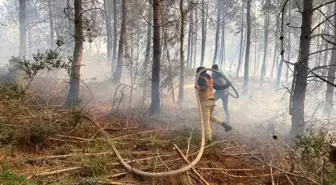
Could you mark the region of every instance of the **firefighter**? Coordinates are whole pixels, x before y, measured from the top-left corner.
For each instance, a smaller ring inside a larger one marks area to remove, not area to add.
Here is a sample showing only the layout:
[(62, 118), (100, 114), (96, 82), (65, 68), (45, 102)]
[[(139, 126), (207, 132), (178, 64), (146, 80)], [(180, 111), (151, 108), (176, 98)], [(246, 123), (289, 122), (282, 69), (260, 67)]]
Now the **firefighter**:
[[(220, 98), (222, 101), (225, 114), (226, 122), (226, 123), (230, 124), (230, 115), (229, 111), (228, 102), (229, 95), (227, 91), (223, 90), (216, 90), (214, 95), (215, 97), (215, 101), (218, 101)], [(214, 72), (213, 71), (212, 76), (214, 83), (214, 84), (219, 85), (225, 85), (226, 83), (225, 79), (220, 75), (224, 75), (223, 72), (219, 71), (219, 68), (217, 64), (214, 64), (212, 67), (212, 69), (217, 70), (218, 72)], [(220, 73), (222, 74), (219, 74)]]
[[(227, 123), (214, 115), (213, 114), (215, 103), (214, 89), (217, 90), (223, 90), (227, 88), (231, 85), (230, 82), (227, 83), (223, 85), (218, 85), (214, 84), (214, 83), (211, 76), (205, 71), (201, 73), (196, 86), (199, 92), (199, 96), (202, 108), (202, 112), (204, 125), (205, 127), (205, 135), (207, 144), (211, 143), (212, 139), (212, 133), (211, 128), (210, 121), (212, 121), (223, 126), (226, 132), (232, 130), (232, 127)], [(197, 74), (202, 70), (206, 68), (202, 67), (198, 67), (197, 70)]]

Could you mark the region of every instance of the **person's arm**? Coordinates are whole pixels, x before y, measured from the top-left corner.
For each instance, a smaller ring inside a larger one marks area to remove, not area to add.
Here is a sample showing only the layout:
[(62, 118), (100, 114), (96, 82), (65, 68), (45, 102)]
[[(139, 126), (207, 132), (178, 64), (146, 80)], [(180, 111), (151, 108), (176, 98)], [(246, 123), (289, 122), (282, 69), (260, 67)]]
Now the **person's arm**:
[(214, 89), (217, 90), (224, 90), (230, 87), (231, 86), (231, 82), (228, 81), (226, 84), (222, 85), (216, 85), (214, 82)]

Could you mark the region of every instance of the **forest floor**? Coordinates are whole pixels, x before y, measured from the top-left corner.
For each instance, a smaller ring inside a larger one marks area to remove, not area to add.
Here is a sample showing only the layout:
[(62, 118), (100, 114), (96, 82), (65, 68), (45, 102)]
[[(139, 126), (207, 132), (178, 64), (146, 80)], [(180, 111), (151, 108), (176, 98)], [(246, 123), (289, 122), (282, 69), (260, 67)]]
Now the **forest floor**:
[[(283, 92), (253, 91), (249, 97), (244, 97), (237, 100), (230, 99), (230, 103), (233, 131), (226, 134), (221, 127), (213, 124), (214, 142), (207, 146), (201, 161), (189, 172), (176, 177), (156, 178), (141, 177), (125, 171), (117, 159), (111, 148), (97, 128), (87, 117), (92, 117), (103, 129), (109, 133), (109, 140), (115, 144), (124, 158), (131, 166), (145, 171), (162, 172), (180, 168), (188, 164), (183, 158), (184, 155), (191, 162), (198, 153), (200, 146), (200, 123), (193, 85), (186, 87), (186, 98), (182, 109), (170, 104), (162, 107), (162, 114), (157, 117), (147, 117), (141, 108), (114, 110), (106, 108), (97, 101), (94, 109), (81, 108), (74, 110), (65, 110), (58, 106), (36, 103), (42, 96), (30, 95), (22, 99), (9, 98), (2, 94), (0, 115), (2, 123), (0, 129), (0, 142), (2, 146), (0, 150), (0, 184), (113, 184), (117, 185), (136, 184), (214, 184), (233, 185), (282, 184), (317, 184), (314, 180), (306, 176), (304, 172), (294, 164), (291, 149), (285, 144), (283, 136), (288, 132), (287, 117), (283, 115), (286, 110), (286, 102), (280, 102)], [(214, 113), (224, 118), (224, 112), (219, 102)]]

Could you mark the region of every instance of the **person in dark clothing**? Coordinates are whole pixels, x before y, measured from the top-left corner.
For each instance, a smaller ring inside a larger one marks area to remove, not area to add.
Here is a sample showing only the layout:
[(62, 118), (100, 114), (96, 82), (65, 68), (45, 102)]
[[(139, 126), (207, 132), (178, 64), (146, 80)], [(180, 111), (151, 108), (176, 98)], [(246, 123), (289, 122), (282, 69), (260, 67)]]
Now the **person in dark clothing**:
[[(211, 128), (210, 121), (212, 121), (223, 126), (224, 127), (226, 132), (232, 130), (232, 127), (227, 123), (221, 119), (212, 114), (215, 106), (215, 98), (214, 94), (213, 89), (218, 90), (223, 90), (229, 87), (230, 83), (222, 85), (218, 85), (214, 84), (214, 83), (211, 76), (204, 71), (200, 75), (199, 79), (198, 79), (196, 87), (198, 90), (202, 108), (203, 121), (205, 125), (205, 131), (207, 143), (211, 142), (212, 140), (212, 133)], [(206, 68), (202, 67), (198, 67), (196, 73), (197, 71), (197, 74), (202, 70)]]
[[(225, 112), (226, 120), (227, 123), (230, 124), (230, 114), (228, 104), (229, 95), (227, 91), (225, 89), (221, 90), (217, 90), (216, 88), (215, 95), (215, 101), (217, 101), (220, 99), (222, 100), (223, 106)], [(216, 70), (219, 72), (214, 72), (212, 73), (212, 77), (214, 81), (214, 84), (220, 86), (228, 83), (226, 81), (221, 75), (225, 76), (224, 75), (224, 73), (220, 71), (217, 64), (214, 64), (212, 67), (212, 69)]]

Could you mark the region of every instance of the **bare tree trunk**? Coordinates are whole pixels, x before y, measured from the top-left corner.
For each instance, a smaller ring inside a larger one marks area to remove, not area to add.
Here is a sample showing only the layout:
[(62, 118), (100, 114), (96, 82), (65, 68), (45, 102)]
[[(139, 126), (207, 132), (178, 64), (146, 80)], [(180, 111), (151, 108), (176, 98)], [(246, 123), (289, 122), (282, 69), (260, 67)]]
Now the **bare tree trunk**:
[(114, 76), (113, 80), (118, 84), (120, 83), (122, 71), (124, 56), (123, 56), (125, 44), (126, 26), (126, 19), (127, 15), (126, 0), (122, 0), (122, 18), (120, 34), (119, 45), (118, 56), (118, 60), (116, 70), (113, 76)]
[[(67, 16), (71, 17), (69, 18), (68, 19), (68, 28), (67, 28), (70, 35), (73, 35), (74, 33), (73, 24), (73, 20), (71, 19), (72, 11), (71, 4), (70, 0), (66, 0), (67, 6), (67, 10), (66, 12)], [(72, 46), (71, 42), (67, 42), (67, 47), (69, 54), (72, 50)]]
[[(288, 53), (287, 58), (288, 56), (287, 61), (289, 61), (290, 63), (291, 57), (291, 41), (290, 43), (291, 39), (291, 35), (289, 32), (288, 37), (289, 40), (288, 45)], [(286, 77), (285, 81), (288, 85), (289, 75), (289, 64), (287, 64), (286, 67)]]
[(192, 64), (193, 49), (192, 45), (193, 41), (193, 34), (192, 36), (193, 32), (193, 12), (191, 9), (189, 17), (189, 24), (188, 41), (188, 45), (187, 62), (187, 68), (191, 68)]
[(194, 50), (193, 63), (193, 67), (196, 67), (197, 51), (197, 48), (198, 34), (197, 35), (198, 31), (198, 23), (197, 25), (198, 16), (197, 9), (195, 9), (195, 23), (194, 38)]
[(205, 51), (206, 41), (206, 35), (207, 31), (206, 33), (207, 27), (207, 17), (206, 17), (207, 15), (205, 14), (207, 7), (205, 7), (205, 0), (202, 0), (202, 40), (201, 57), (201, 64), (199, 65), (203, 66), (204, 64)]
[(250, 52), (251, 34), (251, 1), (253, 0), (247, 0), (247, 37), (246, 46), (245, 63), (244, 79), (243, 86), (243, 95), (247, 95), (248, 93), (249, 75), (249, 62)]
[[(326, 66), (327, 64), (329, 52), (327, 51), (324, 52), (323, 62), (323, 66)], [(328, 49), (329, 47), (329, 46), (328, 42), (324, 42), (324, 49)], [(322, 69), (322, 76), (326, 76), (327, 71), (326, 69)], [(329, 31), (327, 27), (324, 32), (324, 34), (327, 34), (325, 35), (329, 34)]]
[(215, 43), (215, 48), (213, 60), (212, 64), (216, 64), (217, 60), (218, 53), (219, 41), (220, 32), (221, 24), (220, 25), (221, 21), (221, 16), (222, 12), (220, 6), (221, 8), (221, 1), (219, 0), (217, 0), (217, 23)]
[(33, 51), (33, 50), (32, 46), (33, 48), (33, 43), (32, 38), (33, 38), (31, 29), (28, 29), (27, 32), (27, 45), (28, 43), (27, 48), (27, 53), (28, 55), (32, 55)]
[(112, 53), (113, 57), (112, 62), (112, 68), (111, 75), (112, 73), (112, 76), (115, 71), (117, 60), (117, 50), (118, 44), (117, 40), (118, 36), (118, 30), (117, 26), (118, 22), (117, 1), (118, 0), (114, 0), (113, 3), (113, 34), (113, 49)]
[(274, 70), (276, 73), (276, 68), (277, 64), (276, 66), (278, 59), (278, 43), (279, 27), (279, 18), (278, 16), (276, 23), (276, 28), (275, 39), (274, 46), (273, 63), (272, 68), (271, 75), (272, 79), (274, 75)]
[(258, 49), (257, 45), (258, 41), (257, 43), (257, 31), (258, 29), (256, 25), (254, 33), (255, 35), (255, 42), (254, 57), (254, 66), (253, 75), (255, 76), (256, 75), (257, 67), (257, 51), (258, 51), (257, 47)]
[(263, 63), (261, 71), (260, 82), (260, 86), (262, 86), (264, 82), (266, 74), (267, 57), (268, 51), (267, 53), (268, 46), (269, 28), (269, 2), (271, 1), (266, 1), (266, 6), (267, 10), (265, 17), (264, 34), (264, 50)]
[(292, 101), (292, 110), (291, 108), (292, 121), (291, 136), (292, 138), (303, 132), (305, 127), (304, 116), (304, 110), (305, 106), (304, 105), (306, 92), (308, 71), (307, 69), (309, 60), (309, 56), (310, 48), (312, 24), (313, 6), (313, 0), (305, 0), (303, 5), (302, 20), (301, 32), (300, 41), (300, 48), (299, 61), (295, 65), (295, 71), (293, 83), (293, 87), (292, 92), (294, 92), (292, 96), (291, 95)]
[(48, 0), (48, 4), (49, 16), (50, 22), (49, 20), (50, 28), (50, 39), (49, 44), (51, 48), (54, 48), (55, 44), (55, 40), (53, 39), (55, 39), (54, 28), (54, 21), (52, 9), (51, 0)]
[(149, 85), (148, 70), (148, 66), (150, 63), (150, 54), (151, 48), (152, 26), (153, 18), (152, 3), (150, 0), (148, 7), (148, 22), (149, 22), (147, 26), (147, 40), (145, 56), (145, 60), (143, 64), (143, 79), (144, 83), (143, 92), (143, 97), (145, 101), (149, 90), (147, 86)]
[(113, 47), (112, 33), (111, 16), (111, 4), (108, 2), (112, 2), (108, 0), (104, 0), (104, 6), (106, 17), (105, 16), (106, 21), (107, 41), (107, 60), (110, 64), (111, 65), (111, 69), (113, 69), (112, 59), (113, 59), (112, 53)]
[(240, 69), (242, 61), (244, 49), (243, 45), (244, 43), (244, 9), (245, 4), (244, 2), (246, 1), (243, 1), (242, 5), (241, 16), (242, 16), (241, 19), (241, 26), (240, 33), (241, 31), (240, 46), (240, 51), (238, 63), (236, 75), (236, 78), (240, 77), (239, 76)]
[[(281, 19), (281, 28), (280, 32), (281, 46), (281, 51), (280, 56), (281, 54), (281, 59), (279, 65), (277, 73), (276, 86), (277, 89), (280, 88), (280, 84), (282, 77), (283, 70), (284, 58), (285, 51), (284, 50), (284, 40), (283, 42), (284, 38), (284, 16), (285, 12), (283, 11), (286, 9), (284, 9), (281, 14), (282, 14)], [(286, 4), (283, 5), (286, 6)]]
[[(334, 88), (333, 86), (328, 84), (327, 87), (326, 95), (325, 110), (325, 114), (329, 117), (333, 114), (333, 110), (334, 92)], [(335, 80), (336, 61), (336, 50), (332, 50), (332, 56), (330, 61), (330, 65), (329, 67), (327, 80), (332, 83), (334, 84)], [(334, 28), (334, 43), (336, 43), (336, 31)], [(334, 11), (336, 14), (336, 3), (334, 3)], [(336, 24), (336, 16), (334, 16), (334, 24)]]
[(151, 108), (150, 110), (152, 114), (155, 114), (160, 113), (160, 78), (161, 48), (161, 29), (160, 0), (153, 0), (153, 28), (154, 32), (153, 37), (153, 56), (152, 77), (152, 97)]
[(73, 58), (71, 69), (70, 82), (70, 87), (68, 95), (66, 102), (66, 105), (69, 107), (75, 106), (78, 100), (80, 84), (80, 69), (82, 61), (82, 54), (84, 38), (83, 35), (82, 14), (83, 11), (82, 6), (82, 0), (75, 0), (74, 2), (75, 14), (74, 27), (75, 25), (75, 45), (74, 49)]
[(184, 97), (184, 70), (185, 66), (184, 57), (184, 29), (185, 17), (183, 5), (183, 0), (180, 0), (180, 9), (181, 19), (180, 36), (180, 74), (179, 91), (178, 100), (180, 105), (182, 105)]
[[(221, 48), (220, 52), (221, 50), (220, 57), (220, 63), (221, 69), (223, 69), (225, 65), (225, 53), (226, 49), (225, 46), (226, 48), (225, 43), (225, 17), (223, 14), (222, 21), (222, 25), (221, 32), (222, 30), (221, 37), (221, 47), (219, 48)], [(224, 12), (223, 13), (224, 15)]]
[[(288, 41), (289, 39), (288, 46), (288, 59), (286, 60), (290, 61), (291, 57), (291, 48), (292, 50), (291, 45), (291, 41), (290, 43), (291, 39), (291, 33), (292, 32), (288, 31)], [(287, 63), (286, 68), (286, 77), (285, 81), (288, 85), (289, 73), (289, 66)], [(289, 7), (288, 14), (289, 20), (291, 20), (291, 12), (292, 10), (290, 5)]]
[(26, 12), (27, 4), (26, 0), (20, 0), (19, 3), (19, 15), (20, 33), (20, 42), (19, 53), (19, 57), (21, 58), (25, 57), (26, 53)]

